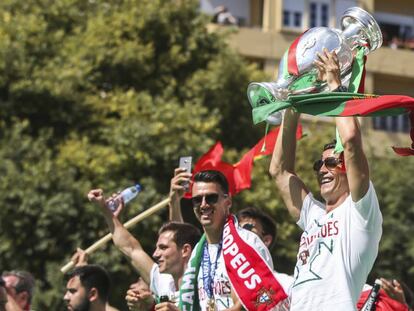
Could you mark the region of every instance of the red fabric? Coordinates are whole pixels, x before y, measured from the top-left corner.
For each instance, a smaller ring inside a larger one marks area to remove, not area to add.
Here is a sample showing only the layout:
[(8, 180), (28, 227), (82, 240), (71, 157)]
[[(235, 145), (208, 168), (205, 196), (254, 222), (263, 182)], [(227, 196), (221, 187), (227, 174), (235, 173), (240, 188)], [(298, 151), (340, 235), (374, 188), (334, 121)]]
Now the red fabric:
[[(275, 145), (277, 136), (279, 132), (279, 128), (277, 127), (273, 129), (254, 146), (250, 151), (245, 154), (239, 162), (233, 165), (220, 160), (224, 151), (221, 142), (217, 142), (207, 153), (202, 156), (194, 166), (193, 175), (202, 170), (217, 170), (223, 173), (227, 178), (229, 185), (229, 192), (233, 195), (245, 189), (250, 188), (251, 184), (251, 173), (254, 159), (263, 156), (268, 155), (272, 153)], [(299, 139), (302, 137), (302, 127), (300, 124), (297, 129), (296, 138)], [(188, 199), (191, 198), (191, 192), (187, 192), (184, 197)], [(267, 147), (263, 150), (263, 146)]]
[[(380, 289), (378, 298), (375, 304), (376, 307), (376, 311), (407, 311), (409, 310), (407, 305), (401, 303), (391, 298), (381, 289)], [(370, 289), (362, 292), (357, 304), (357, 309), (360, 310), (364, 304), (368, 297), (370, 293)]]
[[(264, 137), (247, 153), (246, 153), (238, 163), (234, 164), (234, 177), (236, 188), (236, 194), (242, 190), (250, 188), (251, 184), (251, 173), (254, 159), (274, 153), (273, 152), (279, 131), (279, 126), (271, 131)], [(302, 126), (299, 124), (296, 135), (296, 139), (300, 139), (303, 135), (302, 130)]]
[(410, 148), (394, 147), (393, 148), (394, 151), (401, 156), (409, 156), (414, 155), (414, 111), (412, 110), (411, 110), (409, 115), (411, 127), (410, 133), (410, 137), (412, 141), (412, 144)]
[(345, 103), (344, 111), (339, 115), (344, 116), (359, 115), (363, 116), (378, 111), (386, 109), (395, 108), (404, 108), (410, 111), (410, 118), (411, 128), (410, 135), (412, 143), (410, 148), (398, 147), (393, 147), (393, 149), (398, 155), (403, 156), (409, 156), (414, 155), (414, 98), (408, 96), (398, 95), (384, 95), (380, 96), (371, 98), (350, 100)]
[[(193, 175), (200, 171), (207, 170), (217, 170), (223, 173), (226, 177), (228, 181), (229, 187), (229, 192), (234, 195), (235, 191), (235, 185), (233, 175), (234, 170), (233, 165), (223, 161), (221, 159), (223, 153), (223, 149), (222, 145), (219, 140), (207, 153), (202, 156), (194, 166)], [(184, 198), (191, 199), (191, 186), (190, 191), (185, 194)]]
[(339, 116), (348, 116), (359, 115), (363, 116), (382, 110), (393, 108), (405, 108), (409, 110), (414, 109), (414, 98), (408, 96), (398, 95), (384, 95), (382, 96), (372, 97), (370, 98), (356, 99), (345, 102), (345, 106), (343, 111)]
[(266, 311), (271, 310), (286, 299), (287, 295), (284, 290), (275, 277), (272, 270), (256, 250), (242, 239), (235, 228), (233, 216), (230, 215), (223, 231), (223, 256), (228, 276), (231, 284), (244, 308), (249, 311)]
[(298, 37), (295, 40), (290, 46), (288, 52), (288, 58), (287, 56), (288, 62), (288, 70), (289, 74), (291, 74), (297, 76), (299, 75), (299, 70), (297, 65), (296, 54), (297, 46), (303, 34)]

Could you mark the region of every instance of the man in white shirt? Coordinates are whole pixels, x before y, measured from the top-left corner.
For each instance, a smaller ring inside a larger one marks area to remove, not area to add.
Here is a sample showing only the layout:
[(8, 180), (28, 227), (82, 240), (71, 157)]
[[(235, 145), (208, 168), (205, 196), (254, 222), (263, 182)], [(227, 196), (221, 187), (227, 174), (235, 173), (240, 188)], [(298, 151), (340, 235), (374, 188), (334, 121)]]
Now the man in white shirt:
[[(203, 238), (196, 246), (190, 259), (191, 263), (198, 255), (202, 257), (199, 267), (189, 266), (183, 278), (183, 284), (181, 290), (181, 300), (183, 310), (192, 310), (194, 303), (200, 304), (194, 309), (207, 310), (241, 310), (241, 305), (232, 286), (225, 263), (224, 254), (229, 251), (225, 229), (229, 218), (232, 202), (227, 181), (223, 174), (217, 171), (201, 171), (195, 175), (192, 190), (192, 201), (195, 214), (203, 228), (205, 235), (205, 242)], [(263, 265), (267, 265), (272, 271), (273, 263), (269, 251), (258, 235), (242, 228), (235, 224), (238, 235), (259, 254), (263, 261)], [(188, 291), (191, 287), (191, 277), (195, 280), (196, 293)], [(244, 267), (248, 267), (249, 263), (245, 261)], [(197, 254), (197, 250), (201, 250), (201, 254)], [(252, 270), (244, 269), (250, 272)]]
[(145, 252), (140, 243), (122, 224), (117, 217), (120, 211), (120, 209), (113, 213), (107, 206), (107, 202), (101, 189), (93, 189), (88, 194), (88, 199), (100, 206), (105, 219), (111, 232), (114, 243), (121, 252), (131, 259), (131, 263), (146, 283), (150, 285), (151, 290), (155, 295), (158, 301), (160, 296), (167, 295), (170, 301), (164, 303), (169, 305), (170, 310), (178, 310), (175, 305), (178, 300), (176, 291), (180, 287), (182, 276), (185, 270), (193, 248), (200, 238), (200, 233), (198, 229), (192, 225), (187, 223), (169, 222), (163, 225), (160, 229), (156, 249), (153, 254), (153, 259)]
[[(295, 172), (294, 166), (295, 162), (296, 142), (295, 136), (299, 114), (287, 108), (274, 151), (269, 171), (272, 176), (289, 212), (304, 231), (301, 238), (295, 270), (295, 281), (291, 291), (291, 310), (345, 311), (356, 310), (356, 303), (367, 276), (373, 265), (378, 252), (378, 246), (382, 232), (382, 218), (374, 188), (370, 180), (367, 160), (363, 151), (361, 134), (357, 117), (336, 117), (336, 124), (344, 150), (340, 153), (334, 153), (335, 144), (326, 144), (320, 160), (315, 162), (314, 167), (325, 204), (316, 200)], [(336, 54), (325, 50), (316, 63), (323, 80), (327, 81), (330, 90), (336, 90), (341, 86), (338, 61)]]

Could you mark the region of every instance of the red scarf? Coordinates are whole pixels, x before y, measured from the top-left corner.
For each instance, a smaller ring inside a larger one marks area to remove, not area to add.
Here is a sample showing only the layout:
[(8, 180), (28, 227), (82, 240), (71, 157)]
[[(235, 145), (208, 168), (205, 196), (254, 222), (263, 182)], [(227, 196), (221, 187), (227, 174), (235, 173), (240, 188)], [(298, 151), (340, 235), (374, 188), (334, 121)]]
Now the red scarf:
[(255, 310), (260, 311), (265, 311), (273, 309), (287, 297), (287, 295), (275, 277), (272, 270), (255, 249), (247, 243), (240, 237), (234, 224), (234, 217), (230, 215), (223, 231), (223, 256), (227, 272), (232, 286), (240, 300), (246, 310), (251, 311)]

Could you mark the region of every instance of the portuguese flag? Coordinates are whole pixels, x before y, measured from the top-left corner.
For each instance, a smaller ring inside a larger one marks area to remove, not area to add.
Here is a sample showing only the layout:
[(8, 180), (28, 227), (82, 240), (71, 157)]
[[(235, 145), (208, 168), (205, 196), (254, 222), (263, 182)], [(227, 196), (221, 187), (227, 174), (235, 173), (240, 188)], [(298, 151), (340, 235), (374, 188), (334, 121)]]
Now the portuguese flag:
[[(246, 153), (242, 157), (237, 163), (231, 164), (221, 160), (224, 152), (224, 149), (221, 142), (219, 141), (206, 152), (197, 162), (194, 167), (193, 176), (198, 172), (204, 170), (218, 170), (226, 176), (229, 186), (229, 190), (230, 194), (234, 195), (243, 190), (251, 187), (251, 174), (253, 167), (254, 161), (273, 153), (275, 145), (279, 132), (279, 127), (275, 127), (262, 138)], [(296, 134), (296, 139), (300, 139), (303, 135), (301, 125), (299, 125)], [(187, 192), (183, 198), (191, 198), (191, 192)]]

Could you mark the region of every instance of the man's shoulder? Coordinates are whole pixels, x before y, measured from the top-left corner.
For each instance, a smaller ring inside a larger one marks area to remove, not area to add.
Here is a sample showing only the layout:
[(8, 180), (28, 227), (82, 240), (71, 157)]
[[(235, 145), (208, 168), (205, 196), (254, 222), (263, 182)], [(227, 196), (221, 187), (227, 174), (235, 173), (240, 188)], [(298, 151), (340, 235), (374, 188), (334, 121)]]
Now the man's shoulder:
[(265, 246), (264, 244), (258, 235), (248, 230), (241, 227), (237, 227), (237, 231), (242, 239), (253, 247), (254, 247), (257, 245), (259, 247)]

